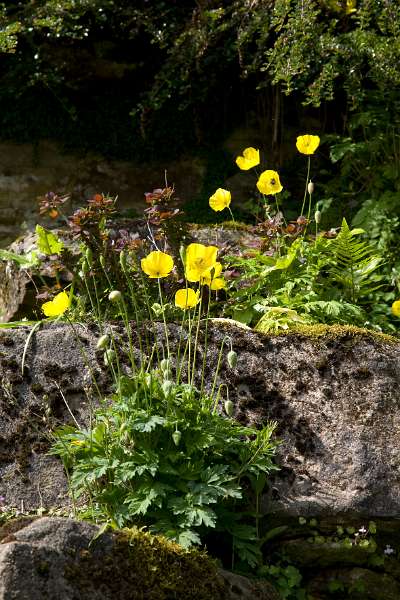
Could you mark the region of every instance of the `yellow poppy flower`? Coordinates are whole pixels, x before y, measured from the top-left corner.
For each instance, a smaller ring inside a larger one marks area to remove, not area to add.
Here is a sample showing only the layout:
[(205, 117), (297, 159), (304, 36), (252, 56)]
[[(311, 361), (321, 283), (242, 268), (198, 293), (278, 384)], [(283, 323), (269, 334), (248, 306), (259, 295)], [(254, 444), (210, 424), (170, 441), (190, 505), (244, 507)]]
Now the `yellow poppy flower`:
[(200, 283), (203, 285), (210, 285), (212, 280), (215, 278), (218, 278), (222, 271), (222, 265), (220, 262), (216, 262), (209, 270), (209, 271), (204, 273), (200, 279)]
[(303, 154), (308, 155), (314, 154), (320, 143), (320, 139), (319, 136), (312, 135), (308, 135), (297, 136), (296, 146), (299, 152)]
[(238, 167), (242, 170), (248, 170), (255, 166), (257, 166), (260, 162), (260, 154), (259, 150), (252, 147), (248, 147), (243, 152), (243, 156), (238, 156), (236, 159), (236, 163)]
[(172, 270), (174, 266), (173, 260), (171, 256), (163, 252), (159, 251), (152, 251), (150, 254), (141, 260), (141, 267), (144, 272), (151, 278), (163, 278), (168, 276)]
[(207, 276), (209, 271), (215, 266), (217, 256), (218, 248), (214, 246), (207, 246), (197, 243), (192, 243), (187, 247), (186, 254), (186, 278), (191, 282), (199, 282), (202, 276)]
[(53, 299), (54, 300), (44, 303), (41, 308), (46, 317), (56, 317), (61, 315), (69, 308), (70, 304), (70, 299), (67, 293), (64, 291), (56, 295)]
[(224, 279), (222, 278), (216, 278), (211, 281), (210, 289), (213, 291), (217, 291), (225, 288), (226, 287), (226, 283)]
[(195, 307), (199, 303), (200, 299), (200, 292), (198, 291), (195, 292), (192, 288), (188, 288), (186, 289), (180, 289), (176, 292), (175, 297), (175, 306), (183, 310)]
[(279, 179), (279, 175), (276, 171), (272, 170), (267, 170), (260, 174), (259, 179), (256, 184), (258, 189), (262, 194), (266, 195), (270, 195), (275, 194), (281, 192), (283, 188)]
[(392, 305), (391, 310), (392, 310), (392, 314), (397, 317), (400, 317), (400, 300), (396, 300)]
[(221, 211), (230, 206), (231, 200), (231, 193), (227, 190), (220, 188), (218, 188), (214, 194), (209, 198), (209, 204), (211, 208), (215, 211)]

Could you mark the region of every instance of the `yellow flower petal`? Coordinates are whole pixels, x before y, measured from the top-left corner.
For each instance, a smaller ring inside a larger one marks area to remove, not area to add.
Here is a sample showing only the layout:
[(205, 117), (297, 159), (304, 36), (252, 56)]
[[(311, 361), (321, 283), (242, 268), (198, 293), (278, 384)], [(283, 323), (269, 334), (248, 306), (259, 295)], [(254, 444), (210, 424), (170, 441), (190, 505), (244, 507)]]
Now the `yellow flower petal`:
[(173, 260), (171, 256), (163, 252), (159, 251), (153, 251), (146, 257), (141, 260), (141, 267), (144, 272), (151, 278), (163, 278), (168, 276), (172, 270), (174, 266)]
[(266, 170), (261, 174), (257, 183), (257, 187), (259, 191), (263, 194), (268, 195), (272, 195), (281, 192), (283, 188), (279, 179), (279, 175), (276, 171), (272, 170)]
[(223, 289), (226, 287), (226, 283), (224, 279), (220, 278), (217, 278), (212, 280), (210, 287), (211, 290), (216, 291)]
[(319, 136), (312, 135), (306, 134), (308, 135), (297, 136), (296, 146), (299, 152), (303, 154), (308, 155), (314, 154), (320, 143), (320, 140)]
[(198, 282), (203, 275), (208, 277), (208, 271), (215, 266), (218, 248), (214, 246), (207, 246), (197, 243), (192, 243), (187, 247), (186, 254), (186, 258), (185, 271), (187, 280), (191, 282)]
[(396, 300), (392, 305), (391, 310), (392, 310), (392, 314), (397, 317), (400, 317), (400, 300)]
[(203, 285), (207, 285), (209, 286), (212, 280), (216, 278), (218, 278), (222, 271), (222, 265), (220, 262), (216, 262), (207, 272), (203, 273), (202, 278), (201, 276), (200, 283)]
[(63, 291), (56, 295), (53, 299), (54, 300), (44, 303), (41, 308), (46, 317), (54, 317), (62, 315), (70, 306), (70, 299), (67, 293)]
[(195, 307), (199, 303), (200, 299), (200, 295), (199, 291), (195, 291), (190, 288), (181, 289), (176, 292), (175, 297), (175, 306), (183, 310)]
[(231, 200), (231, 195), (230, 191), (220, 188), (218, 188), (214, 194), (209, 198), (209, 204), (211, 208), (215, 211), (221, 211), (230, 206)]
[(248, 170), (255, 166), (257, 166), (260, 162), (260, 155), (259, 150), (252, 147), (248, 147), (243, 152), (243, 156), (238, 156), (236, 159), (236, 163), (238, 167), (242, 170)]

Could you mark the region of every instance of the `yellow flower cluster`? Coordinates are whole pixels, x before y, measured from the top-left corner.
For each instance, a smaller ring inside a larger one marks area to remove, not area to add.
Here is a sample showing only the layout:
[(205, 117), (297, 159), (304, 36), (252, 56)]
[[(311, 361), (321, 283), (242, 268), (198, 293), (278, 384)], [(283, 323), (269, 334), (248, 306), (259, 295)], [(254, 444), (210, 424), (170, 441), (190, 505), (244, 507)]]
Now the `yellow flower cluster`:
[[(217, 260), (218, 247), (214, 246), (207, 246), (197, 243), (192, 243), (186, 248), (185, 265), (185, 276), (188, 282), (209, 286), (214, 291), (225, 288), (225, 282), (221, 276), (222, 271), (222, 265)], [(173, 259), (170, 255), (160, 251), (153, 251), (140, 261), (142, 269), (149, 277), (158, 279), (166, 277), (170, 274), (174, 267)], [(175, 305), (183, 310), (195, 307), (200, 301), (200, 290), (196, 291), (190, 288), (182, 288), (177, 291), (175, 295)]]
[[(265, 170), (260, 175), (256, 184), (259, 191), (264, 195), (275, 195), (283, 190), (278, 173), (274, 170)], [(238, 156), (235, 161), (238, 167), (242, 170), (248, 170), (260, 164), (260, 151), (252, 146), (244, 149), (242, 155)], [(307, 134), (296, 137), (296, 146), (299, 152), (306, 155), (314, 154), (319, 145), (320, 141), (319, 136)], [(230, 207), (231, 199), (231, 192), (222, 188), (218, 188), (214, 194), (209, 199), (209, 204), (212, 209), (217, 212)]]

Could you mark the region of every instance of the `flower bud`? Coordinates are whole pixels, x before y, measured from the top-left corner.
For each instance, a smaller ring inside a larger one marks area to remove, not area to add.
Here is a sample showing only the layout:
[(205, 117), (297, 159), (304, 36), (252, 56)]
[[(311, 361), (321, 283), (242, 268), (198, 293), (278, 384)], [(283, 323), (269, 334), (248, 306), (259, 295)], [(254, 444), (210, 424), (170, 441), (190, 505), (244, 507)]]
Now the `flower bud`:
[(230, 417), (232, 417), (234, 412), (234, 405), (232, 401), (230, 400), (226, 400), (228, 401), (225, 401), (224, 407), (226, 414)]
[(122, 296), (121, 292), (117, 290), (114, 290), (110, 292), (108, 298), (111, 302), (117, 303), (121, 301), (122, 297)]
[(109, 349), (104, 352), (104, 362), (106, 366), (110, 366), (111, 365), (114, 360), (115, 362), (116, 355), (115, 351), (111, 349)]
[(101, 254), (100, 253), (99, 260), (100, 264), (103, 269), (105, 268), (105, 259), (103, 255)]
[(237, 364), (237, 359), (238, 361), (237, 353), (234, 351), (232, 350), (228, 352), (227, 357), (227, 361), (230, 368), (235, 368)]
[(84, 260), (82, 264), (81, 271), (83, 274), (84, 277), (89, 271), (89, 266), (86, 260)]
[(309, 181), (307, 189), (309, 194), (311, 195), (314, 191), (315, 187), (313, 182), (311, 181)]
[(316, 224), (320, 224), (321, 220), (321, 211), (317, 210), (314, 215), (314, 217)]
[(164, 393), (166, 397), (169, 395), (171, 390), (173, 386), (173, 382), (169, 380), (165, 380), (161, 386)]
[(123, 249), (120, 253), (119, 259), (121, 268), (124, 273), (127, 269), (127, 255), (125, 251)]
[(172, 438), (175, 445), (178, 446), (180, 442), (182, 435), (180, 431), (178, 430), (177, 430), (172, 434)]
[(107, 347), (109, 341), (109, 337), (106, 333), (105, 335), (102, 335), (98, 340), (96, 345), (97, 349), (103, 349)]
[(166, 372), (168, 372), (170, 369), (170, 360), (165, 358), (163, 359), (162, 359), (160, 363), (160, 367), (161, 371)]
[(93, 254), (91, 248), (87, 247), (86, 250), (85, 254), (86, 260), (90, 268), (92, 267), (93, 263)]

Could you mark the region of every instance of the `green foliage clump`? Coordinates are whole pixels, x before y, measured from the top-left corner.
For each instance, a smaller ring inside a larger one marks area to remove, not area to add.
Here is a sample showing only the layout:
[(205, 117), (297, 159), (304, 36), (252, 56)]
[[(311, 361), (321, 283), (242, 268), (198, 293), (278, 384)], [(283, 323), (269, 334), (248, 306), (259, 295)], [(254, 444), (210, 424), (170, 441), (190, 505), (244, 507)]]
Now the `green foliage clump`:
[(275, 444), (270, 440), (274, 427), (270, 425), (258, 430), (240, 425), (229, 417), (224, 417), (216, 410), (218, 401), (201, 394), (192, 385), (175, 383), (162, 377), (158, 371), (138, 373), (132, 378), (121, 376), (118, 381), (118, 390), (108, 403), (94, 413), (91, 430), (78, 430), (69, 426), (58, 430), (52, 452), (60, 456), (70, 477), (71, 490), (75, 498), (89, 493), (94, 517), (105, 520), (120, 528), (134, 524), (149, 526), (151, 532), (161, 533), (185, 547), (200, 543), (209, 530), (216, 528), (230, 533), (240, 558), (251, 562), (257, 559), (257, 549), (254, 525), (239, 522), (234, 516), (241, 502), (245, 501), (243, 482), (250, 477), (256, 478), (274, 469), (272, 458)]

